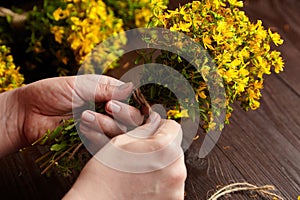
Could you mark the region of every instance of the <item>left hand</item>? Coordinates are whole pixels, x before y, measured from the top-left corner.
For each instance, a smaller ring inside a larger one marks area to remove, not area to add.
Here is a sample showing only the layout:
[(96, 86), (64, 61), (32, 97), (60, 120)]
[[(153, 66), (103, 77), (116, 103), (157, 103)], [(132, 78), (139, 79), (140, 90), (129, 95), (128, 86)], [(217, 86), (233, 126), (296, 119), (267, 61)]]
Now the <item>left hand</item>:
[[(18, 127), (18, 134), (21, 139), (22, 144), (18, 144), (18, 148), (32, 143), (43, 135), (49, 129), (53, 129), (58, 126), (60, 121), (63, 119), (67, 119), (72, 117), (72, 109), (81, 107), (88, 101), (105, 102), (112, 100), (112, 97), (117, 100), (125, 99), (130, 94), (133, 89), (133, 84), (129, 83), (125, 84), (117, 79), (102, 75), (81, 75), (83, 76), (60, 77), (41, 80), (28, 85), (13, 91), (15, 96), (16, 102), (7, 101), (8, 104), (17, 104), (18, 108), (15, 115), (18, 116), (18, 122), (16, 123)], [(107, 115), (97, 114), (97, 118), (98, 126), (102, 127), (104, 133), (110, 132), (112, 128), (111, 126), (115, 126), (115, 121), (108, 116)], [(140, 112), (136, 109), (132, 107), (129, 107), (129, 113), (138, 119), (142, 119)], [(127, 130), (123, 130), (114, 128), (115, 133), (112, 134), (116, 135), (122, 133)], [(105, 121), (105, 125), (101, 125), (101, 121)], [(137, 120), (137, 124), (141, 123), (141, 120)], [(110, 107), (106, 106), (108, 113)], [(102, 117), (105, 120), (98, 120)]]

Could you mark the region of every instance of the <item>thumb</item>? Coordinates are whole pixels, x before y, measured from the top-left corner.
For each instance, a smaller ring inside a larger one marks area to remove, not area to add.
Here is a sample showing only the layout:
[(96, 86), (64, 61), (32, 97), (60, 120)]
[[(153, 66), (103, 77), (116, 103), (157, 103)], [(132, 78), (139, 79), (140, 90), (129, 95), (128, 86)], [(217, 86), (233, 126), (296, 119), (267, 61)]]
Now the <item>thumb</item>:
[(83, 75), (81, 76), (77, 76), (74, 81), (74, 88), (72, 92), (73, 94), (73, 102), (77, 105), (82, 105), (83, 102), (88, 101), (105, 102), (113, 99), (118, 100), (126, 99), (133, 89), (134, 87), (132, 83), (123, 83), (123, 82), (113, 78), (105, 76), (93, 75)]
[(125, 83), (119, 86), (115, 86), (107, 84), (99, 84), (97, 88), (96, 87), (95, 97), (95, 101), (98, 102), (105, 102), (113, 99), (114, 100), (122, 100), (127, 98), (132, 91), (134, 87), (132, 83), (130, 81), (129, 83)]

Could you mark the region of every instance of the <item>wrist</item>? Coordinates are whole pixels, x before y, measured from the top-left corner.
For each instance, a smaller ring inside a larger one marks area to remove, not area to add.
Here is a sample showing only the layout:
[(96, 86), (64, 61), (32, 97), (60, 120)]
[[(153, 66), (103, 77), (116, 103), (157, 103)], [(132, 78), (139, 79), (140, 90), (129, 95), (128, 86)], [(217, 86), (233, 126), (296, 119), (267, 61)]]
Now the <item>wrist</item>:
[[(111, 177), (113, 177), (117, 174), (112, 174), (106, 170), (107, 168), (102, 166), (98, 161), (92, 158), (87, 164), (81, 172), (79, 176), (74, 184), (63, 199), (64, 200), (87, 200), (85, 199), (92, 200), (115, 200), (132, 199), (130, 198), (124, 198), (121, 191), (115, 191), (113, 186), (112, 188), (110, 184), (112, 182)], [(107, 177), (110, 177), (108, 180)]]
[(22, 88), (9, 91), (0, 94), (0, 103), (1, 101), (0, 110), (2, 111), (0, 114), (0, 137), (1, 141), (0, 146), (0, 157), (12, 152), (16, 151), (26, 145), (27, 141), (23, 134), (23, 127), (25, 114), (23, 105), (26, 100), (25, 99), (21, 99), (20, 92)]

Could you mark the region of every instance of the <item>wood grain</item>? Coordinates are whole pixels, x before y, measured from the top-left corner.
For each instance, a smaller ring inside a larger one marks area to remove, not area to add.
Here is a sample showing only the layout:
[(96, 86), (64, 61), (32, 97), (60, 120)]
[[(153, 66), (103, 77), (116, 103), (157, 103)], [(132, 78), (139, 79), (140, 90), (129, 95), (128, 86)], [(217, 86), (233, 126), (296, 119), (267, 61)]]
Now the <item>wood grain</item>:
[(285, 71), (279, 77), (293, 90), (300, 94), (300, 84), (299, 80), (300, 74), (299, 66), (300, 50), (300, 11), (300, 1), (296, 0), (284, 0), (286, 1), (278, 0), (247, 0), (246, 3), (245, 10), (247, 14), (253, 22), (259, 19), (262, 19), (264, 25), (280, 33), (285, 42), (282, 46), (276, 48), (282, 52), (286, 65)]
[(25, 151), (13, 154), (1, 159), (0, 162), (0, 192), (1, 200), (17, 200), (22, 199), (26, 200), (51, 199), (61, 199), (63, 196), (69, 189), (72, 183), (67, 179), (65, 179), (58, 175), (54, 174), (50, 177), (42, 176), (39, 168), (34, 162), (40, 155), (39, 151), (35, 148), (30, 148)]
[[(194, 194), (193, 198), (189, 196), (185, 199), (195, 199), (196, 195), (201, 199), (205, 199), (205, 192), (213, 189), (219, 185), (225, 185), (234, 182), (241, 182), (245, 181), (257, 185), (265, 185), (272, 184), (278, 189), (278, 193), (288, 199), (296, 199), (300, 191), (300, 137), (299, 133), (300, 127), (300, 116), (299, 97), (286, 85), (277, 77), (273, 76), (267, 78), (265, 86), (261, 108), (257, 111), (245, 112), (236, 106), (230, 125), (226, 127), (216, 147), (208, 156), (205, 161), (207, 164), (201, 169), (187, 165), (191, 168), (187, 182), (187, 194)], [(235, 195), (233, 199), (250, 199), (249, 194), (243, 194), (243, 198)], [(209, 171), (211, 173), (203, 173)], [(194, 166), (198, 164), (193, 163)]]

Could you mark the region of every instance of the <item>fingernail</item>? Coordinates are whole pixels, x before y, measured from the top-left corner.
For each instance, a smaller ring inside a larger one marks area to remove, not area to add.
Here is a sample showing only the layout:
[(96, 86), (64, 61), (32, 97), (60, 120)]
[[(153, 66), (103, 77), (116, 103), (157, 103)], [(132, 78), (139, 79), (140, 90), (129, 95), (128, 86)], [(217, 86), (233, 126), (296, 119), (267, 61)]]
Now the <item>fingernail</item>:
[(123, 84), (118, 87), (118, 90), (122, 90), (120, 91), (125, 90), (129, 88), (133, 88), (133, 83), (132, 82), (128, 82), (128, 83)]
[(107, 106), (108, 111), (112, 112), (113, 113), (118, 113), (121, 109), (121, 108), (118, 104), (113, 101), (110, 101), (108, 104), (108, 108)]
[(91, 122), (95, 120), (95, 115), (92, 113), (88, 111), (86, 112), (84, 112), (82, 116), (82, 119), (88, 122)]

